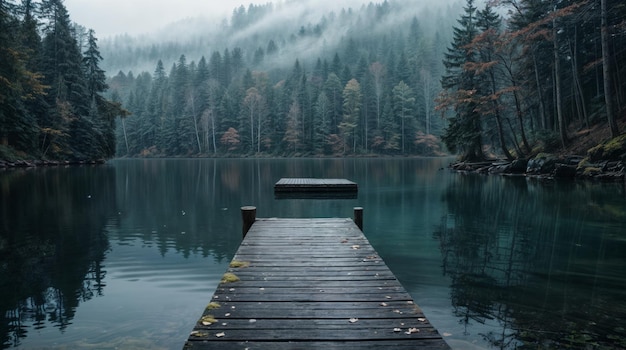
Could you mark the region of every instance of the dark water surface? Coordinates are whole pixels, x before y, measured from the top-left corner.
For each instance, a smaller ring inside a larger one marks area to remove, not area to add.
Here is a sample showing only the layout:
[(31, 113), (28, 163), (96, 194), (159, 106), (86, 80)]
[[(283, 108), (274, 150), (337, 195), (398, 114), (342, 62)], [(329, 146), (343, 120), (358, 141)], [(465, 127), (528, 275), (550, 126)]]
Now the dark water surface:
[[(240, 206), (256, 205), (258, 217), (352, 217), (353, 206), (364, 206), (364, 233), (446, 340), (454, 349), (626, 348), (626, 197), (623, 184), (538, 182), (534, 180), (454, 174), (442, 169), (451, 159), (204, 159), (200, 160), (115, 160), (104, 166), (0, 171), (0, 335), (4, 348), (45, 349), (180, 349), (207, 303), (241, 240)], [(274, 199), (273, 185), (280, 177), (313, 177), (346, 178), (359, 183), (358, 199)]]

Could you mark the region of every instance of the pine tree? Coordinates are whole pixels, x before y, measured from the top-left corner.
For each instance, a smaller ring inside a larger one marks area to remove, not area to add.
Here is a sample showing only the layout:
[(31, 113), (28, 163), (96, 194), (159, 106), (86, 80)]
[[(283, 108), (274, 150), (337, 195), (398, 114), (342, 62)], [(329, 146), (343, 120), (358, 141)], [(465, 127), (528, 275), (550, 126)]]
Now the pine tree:
[(464, 9), (464, 13), (458, 21), (458, 26), (453, 28), (453, 41), (448, 49), (444, 59), (445, 73), (441, 81), (444, 91), (440, 97), (438, 109), (453, 109), (454, 115), (449, 120), (449, 124), (442, 135), (442, 139), (451, 152), (461, 152), (461, 158), (468, 160), (479, 160), (484, 158), (482, 148), (482, 130), (480, 116), (476, 109), (476, 102), (468, 98), (478, 89), (477, 82), (472, 72), (465, 70), (465, 65), (476, 62), (476, 53), (470, 49), (470, 45), (478, 33), (476, 23), (477, 10), (474, 4), (474, 0), (467, 0)]
[(344, 141), (344, 146), (348, 146), (352, 140), (353, 152), (356, 152), (357, 137), (355, 131), (357, 127), (361, 109), (361, 98), (362, 98), (360, 85), (356, 79), (351, 79), (346, 85), (343, 91), (343, 117), (341, 122), (338, 127), (340, 134)]
[(469, 64), (466, 69), (475, 75), (477, 88), (471, 99), (476, 100), (476, 109), (484, 116), (491, 117), (495, 120), (497, 136), (502, 153), (510, 160), (514, 158), (508, 150), (506, 143), (503, 123), (504, 123), (500, 104), (500, 100), (503, 94), (500, 90), (499, 78), (496, 74), (502, 63), (497, 54), (497, 48), (501, 23), (499, 15), (495, 13), (489, 4), (486, 4), (484, 9), (477, 12), (477, 26), (481, 32), (473, 41), (471, 45), (477, 54), (475, 63)]
[(50, 87), (47, 96), (46, 101), (50, 108), (49, 112), (41, 116), (39, 123), (43, 129), (43, 138), (41, 143), (44, 148), (43, 152), (46, 156), (49, 150), (53, 156), (80, 159), (88, 158), (90, 147), (94, 141), (89, 131), (93, 126), (88, 117), (91, 104), (82, 67), (82, 57), (77, 42), (73, 36), (68, 13), (61, 0), (44, 0), (40, 6), (47, 22), (44, 30), (45, 36), (43, 40), (42, 61), (42, 72), (45, 76), (44, 83)]
[(12, 33), (17, 32), (27, 34), (26, 22), (21, 26), (15, 13), (16, 9), (8, 3), (0, 0), (0, 145), (9, 146), (17, 150), (31, 153), (35, 153), (36, 147), (35, 141), (38, 134), (37, 125), (33, 112), (28, 108), (27, 104), (40, 99), (44, 92), (44, 88), (40, 82), (40, 75), (29, 70), (28, 52), (24, 51), (22, 44)]
[(329, 134), (331, 114), (330, 101), (323, 90), (318, 96), (314, 108), (314, 125), (313, 148), (314, 153), (319, 154), (325, 154), (326, 141)]
[(331, 115), (330, 124), (330, 133), (333, 134), (338, 132), (337, 129), (341, 116), (343, 103), (343, 88), (340, 80), (335, 73), (330, 73), (324, 85), (324, 91), (329, 99), (330, 105), (330, 117)]
[(406, 148), (406, 139), (405, 135), (411, 132), (407, 132), (407, 128), (411, 126), (414, 119), (413, 112), (415, 100), (412, 89), (403, 81), (399, 81), (401, 82), (393, 88), (393, 99), (394, 113), (400, 122), (401, 148), (402, 154), (405, 154)]
[(91, 130), (93, 142), (91, 147), (95, 148), (92, 152), (92, 157), (99, 158), (109, 158), (115, 155), (115, 118), (119, 115), (123, 113), (120, 108), (110, 101), (106, 100), (102, 95), (108, 88), (106, 81), (105, 71), (100, 68), (99, 64), (102, 58), (97, 45), (97, 40), (93, 30), (89, 30), (87, 36), (87, 49), (84, 54), (82, 62), (86, 81), (87, 96), (91, 102), (90, 107), (89, 120), (92, 126)]
[(301, 135), (300, 118), (301, 110), (299, 105), (297, 101), (294, 101), (291, 105), (289, 111), (287, 115), (287, 123), (286, 130), (284, 135), (283, 140), (288, 146), (288, 151), (297, 152), (301, 141)]

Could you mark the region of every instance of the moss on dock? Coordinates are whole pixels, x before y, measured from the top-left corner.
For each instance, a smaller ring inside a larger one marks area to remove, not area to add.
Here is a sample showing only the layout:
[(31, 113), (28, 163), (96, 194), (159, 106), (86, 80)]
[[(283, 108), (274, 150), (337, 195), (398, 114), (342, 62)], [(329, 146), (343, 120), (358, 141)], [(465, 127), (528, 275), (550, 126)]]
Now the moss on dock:
[(235, 274), (231, 273), (225, 273), (222, 278), (221, 281), (221, 283), (231, 283), (236, 282), (240, 280)]
[(245, 268), (250, 266), (250, 263), (245, 261), (243, 261), (233, 260), (229, 265), (230, 268)]

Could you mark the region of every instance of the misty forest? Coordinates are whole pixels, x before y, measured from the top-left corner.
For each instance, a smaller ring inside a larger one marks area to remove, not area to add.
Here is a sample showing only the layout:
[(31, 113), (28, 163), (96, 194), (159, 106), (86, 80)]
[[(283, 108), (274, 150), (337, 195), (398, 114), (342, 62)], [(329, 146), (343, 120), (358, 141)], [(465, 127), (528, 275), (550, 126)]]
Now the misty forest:
[(27, 158), (71, 160), (105, 159), (115, 157), (218, 156), (425, 155), (459, 154), (462, 159), (479, 160), (494, 156), (513, 159), (566, 148), (575, 139), (584, 139), (584, 131), (599, 124), (609, 137), (618, 137), (626, 98), (626, 5), (616, 0), (566, 1), (509, 0), (493, 3), (467, 2), (430, 8), (419, 7), (408, 1), (386, 1), (333, 11), (303, 9), (296, 0), (235, 8), (230, 18), (218, 23), (176, 23), (165, 29), (161, 38), (121, 35), (98, 42), (95, 31), (72, 22), (62, 0), (20, 1), (0, 1), (0, 156), (4, 159)]

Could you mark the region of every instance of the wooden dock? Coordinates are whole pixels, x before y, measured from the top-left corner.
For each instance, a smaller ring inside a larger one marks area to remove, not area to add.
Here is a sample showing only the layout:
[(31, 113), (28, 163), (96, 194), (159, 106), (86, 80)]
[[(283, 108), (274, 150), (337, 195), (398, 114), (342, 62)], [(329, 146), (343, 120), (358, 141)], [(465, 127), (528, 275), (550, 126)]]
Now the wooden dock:
[(335, 192), (339, 191), (348, 192), (358, 192), (358, 185), (354, 182), (344, 179), (299, 178), (282, 178), (275, 184), (274, 188), (276, 193), (281, 192)]
[[(185, 344), (185, 349), (378, 349), (386, 348), (403, 349), (450, 349), (445, 342), (376, 252), (352, 219), (254, 219), (253, 207), (243, 207), (245, 237), (228, 270)], [(254, 221), (246, 235), (246, 220)]]

